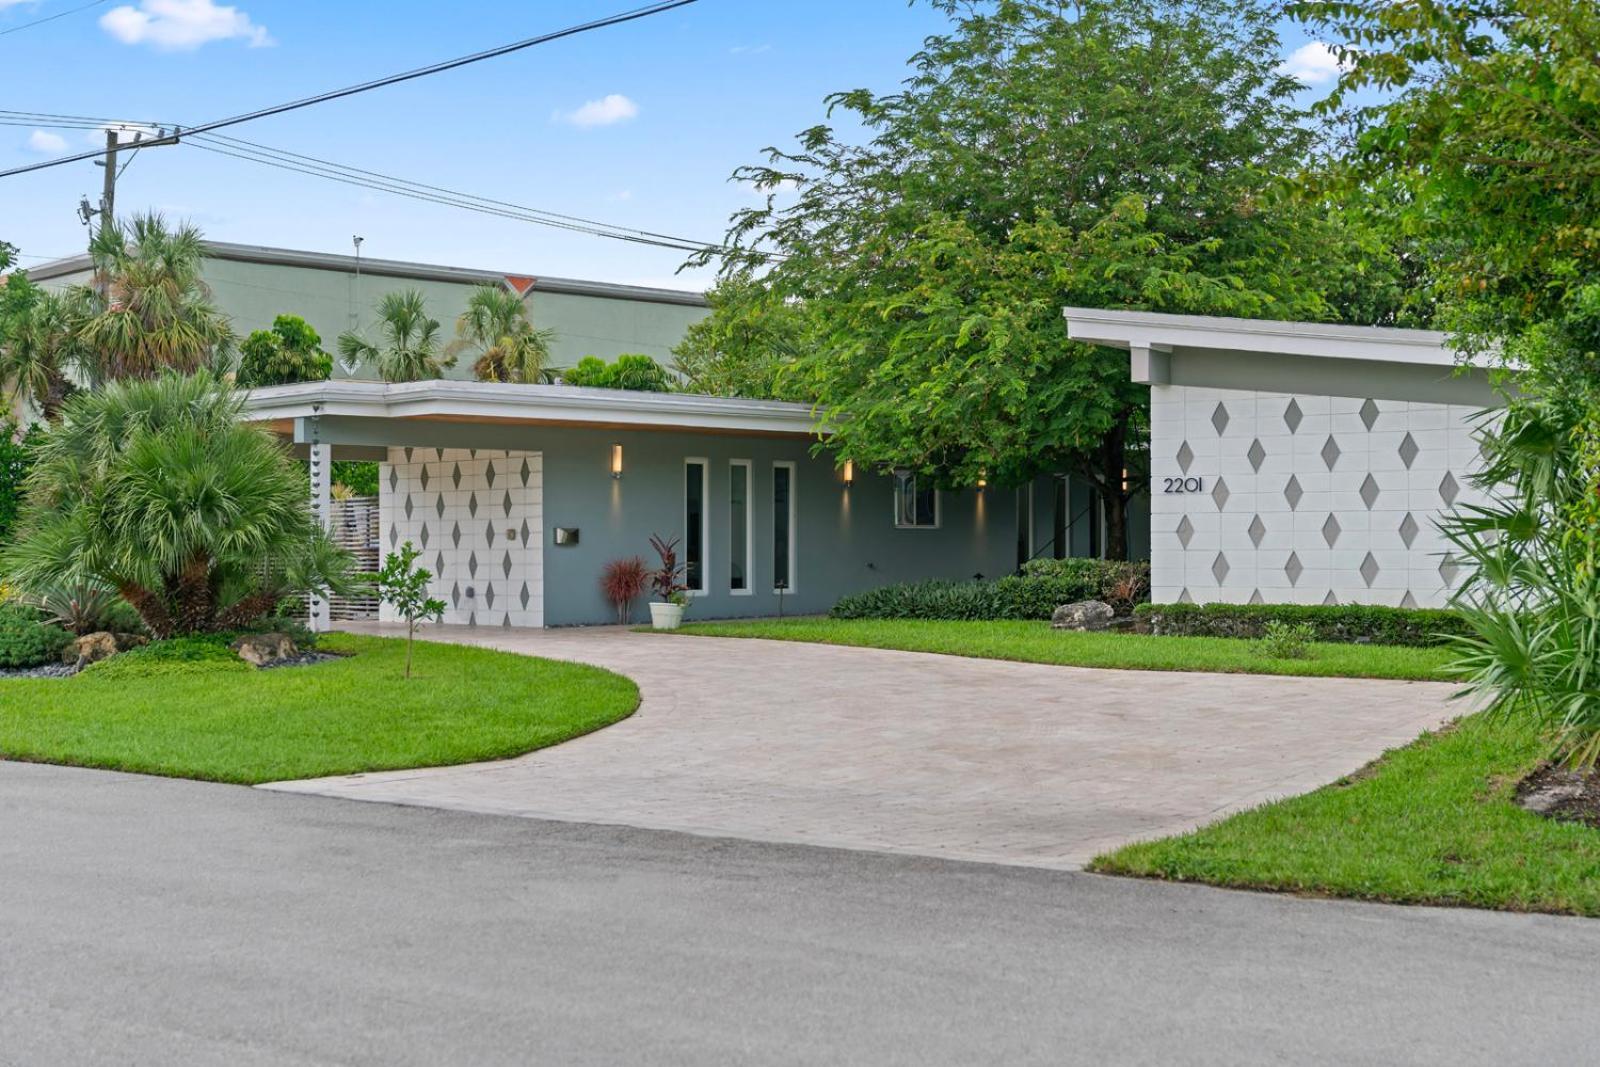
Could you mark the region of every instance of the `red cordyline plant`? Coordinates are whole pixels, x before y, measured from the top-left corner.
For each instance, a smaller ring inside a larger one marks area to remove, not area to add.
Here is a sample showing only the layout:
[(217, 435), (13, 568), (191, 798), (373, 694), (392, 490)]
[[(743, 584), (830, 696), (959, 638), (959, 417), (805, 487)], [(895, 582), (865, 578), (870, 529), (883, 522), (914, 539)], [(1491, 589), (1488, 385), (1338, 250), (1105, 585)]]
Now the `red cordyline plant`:
[(644, 559), (637, 556), (612, 560), (603, 567), (601, 578), (601, 586), (604, 596), (616, 609), (619, 624), (626, 625), (632, 621), (633, 603), (639, 597), (650, 580), (651, 573)]
[(650, 579), (653, 590), (660, 602), (675, 602), (688, 589), (682, 580), (687, 567), (678, 561), (677, 551), (679, 539), (664, 540), (658, 535), (652, 535), (649, 542), (660, 559), (660, 567), (651, 572)]

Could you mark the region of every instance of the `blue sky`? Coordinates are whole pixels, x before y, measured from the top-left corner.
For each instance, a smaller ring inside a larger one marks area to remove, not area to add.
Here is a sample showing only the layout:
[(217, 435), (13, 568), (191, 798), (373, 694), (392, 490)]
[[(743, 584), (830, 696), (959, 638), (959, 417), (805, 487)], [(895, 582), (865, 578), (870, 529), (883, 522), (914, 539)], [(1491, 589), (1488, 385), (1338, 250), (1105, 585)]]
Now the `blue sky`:
[[(824, 95), (853, 87), (893, 88), (922, 39), (945, 23), (930, 7), (896, 0), (702, 0), (688, 8), (228, 131), (253, 141), (519, 204), (700, 239), (720, 238), (730, 211), (754, 201), (753, 192), (728, 181), (732, 169), (821, 119)], [(539, 0), (530, 3), (400, 0), (111, 0), (38, 27), (0, 36), (8, 109), (187, 123), (238, 113), (614, 13), (637, 0)], [(682, 255), (467, 213), (175, 146), (141, 152), (119, 182), (118, 213), (152, 207), (193, 221), (216, 239), (345, 253), (358, 233), (368, 256), (687, 288), (703, 287), (705, 275), (675, 275)], [(81, 250), (86, 235), (74, 212), (80, 195), (98, 196), (100, 169), (88, 161), (0, 181), (0, 237), (21, 247), (24, 265)], [(88, 148), (84, 130), (0, 126), (0, 168)], [(0, 0), (0, 30), (77, 7), (86, 0)], [(1307, 42), (1298, 31), (1285, 27), (1286, 59)], [(1296, 62), (1318, 81), (1317, 63)]]

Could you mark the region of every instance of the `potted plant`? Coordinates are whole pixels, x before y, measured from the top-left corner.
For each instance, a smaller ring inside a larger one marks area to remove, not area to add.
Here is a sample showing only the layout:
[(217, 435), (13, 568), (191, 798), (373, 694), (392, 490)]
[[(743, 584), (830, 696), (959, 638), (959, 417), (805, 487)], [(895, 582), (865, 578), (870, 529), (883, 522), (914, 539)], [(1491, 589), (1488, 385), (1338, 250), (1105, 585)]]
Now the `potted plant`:
[(652, 627), (657, 630), (674, 630), (680, 626), (688, 598), (688, 588), (682, 581), (686, 568), (678, 559), (678, 538), (667, 541), (653, 534), (649, 542), (659, 557), (660, 565), (650, 576), (651, 586), (656, 598), (650, 604)]

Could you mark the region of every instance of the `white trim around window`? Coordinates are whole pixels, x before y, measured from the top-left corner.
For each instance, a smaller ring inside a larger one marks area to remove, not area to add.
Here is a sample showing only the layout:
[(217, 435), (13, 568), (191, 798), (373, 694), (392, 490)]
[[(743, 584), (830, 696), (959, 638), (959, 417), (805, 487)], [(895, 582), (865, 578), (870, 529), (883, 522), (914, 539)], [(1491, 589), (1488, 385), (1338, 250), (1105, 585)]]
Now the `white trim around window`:
[[(730, 569), (728, 576), (730, 596), (750, 596), (754, 594), (754, 535), (753, 516), (755, 508), (755, 499), (752, 461), (747, 459), (735, 459), (729, 461), (729, 498)], [(738, 528), (734, 491), (736, 484), (736, 471), (743, 471), (744, 489), (743, 514), (743, 588), (734, 587), (733, 565), (739, 561), (734, 536)]]
[(798, 532), (797, 489), (797, 464), (792, 461), (775, 461), (773, 465), (773, 491), (771, 499), (774, 519), (773, 556), (774, 571), (773, 590), (777, 594), (778, 569), (777, 538), (779, 516), (777, 497), (777, 470), (786, 470), (788, 484), (786, 526), (786, 557), (784, 561), (787, 571), (787, 584), (782, 591), (784, 595), (793, 594), (798, 589), (797, 570), (797, 536)]
[(690, 510), (689, 493), (691, 472), (697, 465), (700, 470), (700, 517), (699, 540), (700, 551), (699, 584), (690, 586), (688, 593), (693, 596), (705, 596), (710, 588), (709, 578), (712, 555), (710, 551), (710, 463), (706, 457), (686, 457), (684, 464), (684, 520), (685, 540), (684, 544), (685, 584), (689, 586), (689, 554)]
[(894, 525), (896, 529), (940, 529), (942, 522), (942, 493), (936, 488), (930, 491), (932, 499), (932, 522), (905, 521), (907, 512), (904, 506), (904, 498), (908, 484), (913, 495), (920, 495), (917, 485), (919, 475), (906, 471), (896, 471), (893, 475), (893, 484), (892, 501)]

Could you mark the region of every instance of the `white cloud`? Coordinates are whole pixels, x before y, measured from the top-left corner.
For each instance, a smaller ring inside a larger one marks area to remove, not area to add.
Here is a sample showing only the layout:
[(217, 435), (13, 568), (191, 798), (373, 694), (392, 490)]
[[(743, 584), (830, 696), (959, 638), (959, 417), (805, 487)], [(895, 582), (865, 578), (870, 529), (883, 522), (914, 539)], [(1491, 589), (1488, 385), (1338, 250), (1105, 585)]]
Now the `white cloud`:
[(219, 5), (212, 0), (141, 0), (137, 6), (125, 5), (112, 9), (99, 19), (101, 27), (114, 38), (128, 45), (148, 44), (160, 50), (192, 50), (212, 41), (242, 39), (252, 47), (262, 47), (273, 43), (265, 28), (254, 23), (246, 13), (233, 6)]
[(1278, 72), (1290, 76), (1307, 85), (1313, 86), (1326, 84), (1336, 79), (1340, 74), (1348, 69), (1348, 64), (1342, 63), (1332, 48), (1322, 42), (1310, 42), (1296, 49), (1278, 68)]
[(33, 130), (28, 139), (28, 147), (34, 151), (46, 154), (54, 154), (62, 152), (66, 149), (67, 144), (64, 138), (57, 134), (41, 130)]
[(556, 112), (555, 119), (583, 128), (611, 125), (636, 118), (639, 110), (635, 102), (622, 94), (610, 94), (600, 99), (589, 101), (570, 113)]

